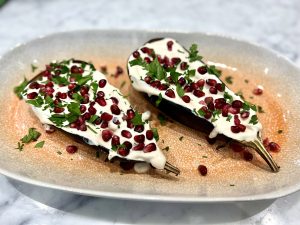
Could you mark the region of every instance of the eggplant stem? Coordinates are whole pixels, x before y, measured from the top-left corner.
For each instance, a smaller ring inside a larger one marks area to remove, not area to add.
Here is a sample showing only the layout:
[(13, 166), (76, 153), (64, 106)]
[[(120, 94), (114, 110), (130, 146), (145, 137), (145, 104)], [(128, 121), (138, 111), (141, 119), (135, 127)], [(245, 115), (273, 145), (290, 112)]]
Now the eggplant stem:
[(249, 142), (241, 142), (244, 144), (254, 149), (266, 162), (269, 166), (273, 172), (279, 172), (279, 168), (280, 168), (269, 153), (265, 148), (260, 139), (256, 139), (256, 140)]
[(168, 173), (174, 173), (177, 177), (180, 173), (180, 170), (179, 169), (168, 162), (167, 161), (164, 168), (167, 172)]

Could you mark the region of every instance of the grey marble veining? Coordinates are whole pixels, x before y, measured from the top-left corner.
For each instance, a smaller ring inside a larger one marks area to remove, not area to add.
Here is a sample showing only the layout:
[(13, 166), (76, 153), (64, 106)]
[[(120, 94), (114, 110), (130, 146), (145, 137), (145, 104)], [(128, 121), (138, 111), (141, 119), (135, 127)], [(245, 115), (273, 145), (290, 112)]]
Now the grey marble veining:
[[(200, 0), (181, 1), (177, 0), (169, 1), (154, 0), (150, 1), (130, 0), (107, 1), (55, 0), (50, 1), (34, 0), (10, 0), (7, 5), (0, 9), (0, 56), (17, 44), (28, 41), (36, 37), (56, 32), (80, 29), (144, 29), (206, 32), (223, 34), (255, 42), (278, 52), (292, 60), (300, 66), (300, 1), (296, 0), (227, 1), (221, 0), (208, 1)], [(75, 225), (83, 224), (194, 224), (299, 224), (300, 196), (299, 192), (274, 201), (263, 201), (247, 203), (207, 204), (174, 204), (117, 200), (88, 197), (33, 186), (8, 179), (0, 175), (0, 225), (67, 224)]]

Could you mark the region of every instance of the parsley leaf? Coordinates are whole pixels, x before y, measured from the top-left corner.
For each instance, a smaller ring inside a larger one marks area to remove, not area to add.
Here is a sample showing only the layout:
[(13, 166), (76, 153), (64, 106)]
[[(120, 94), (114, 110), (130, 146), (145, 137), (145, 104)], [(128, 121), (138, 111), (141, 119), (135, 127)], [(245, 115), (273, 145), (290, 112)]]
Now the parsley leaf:
[(17, 98), (22, 99), (23, 97), (22, 98), (22, 93), (25, 89), (28, 83), (28, 81), (25, 77), (23, 81), (20, 85), (19, 85), (15, 87), (14, 88), (14, 93), (19, 97)]
[(145, 67), (148, 72), (148, 76), (149, 74), (152, 78), (154, 77), (158, 79), (158, 80), (162, 80), (165, 79), (166, 75), (166, 72), (159, 62), (157, 58), (157, 56), (152, 62), (146, 65), (146, 67)]
[(28, 132), (27, 136), (26, 134), (23, 138), (21, 138), (22, 143), (28, 143), (32, 141), (36, 141), (39, 137), (42, 134), (35, 130), (37, 129), (34, 128), (29, 128)]
[(228, 92), (224, 92), (224, 97), (227, 102), (231, 104), (233, 102), (233, 98)]
[(62, 85), (68, 85), (69, 84), (69, 80), (68, 82), (67, 78), (59, 76), (54, 76), (53, 75), (52, 80), (55, 84)]
[(234, 78), (232, 76), (229, 76), (225, 77), (225, 79), (226, 83), (231, 84), (233, 83), (232, 79)]
[(143, 125), (144, 123), (142, 119), (142, 114), (141, 114), (136, 111), (135, 114), (134, 118), (131, 120), (134, 126), (135, 124), (135, 126), (138, 125)]
[(45, 141), (40, 141), (42, 142), (38, 142), (34, 147), (35, 148), (42, 148), (44, 145)]
[(225, 120), (228, 121), (230, 122), (232, 118), (232, 115), (228, 115), (227, 119)]
[(78, 93), (74, 93), (72, 96), (74, 100), (80, 103), (84, 98), (79, 94)]
[(40, 107), (42, 106), (44, 102), (42, 98), (40, 97), (42, 96), (39, 96), (34, 99), (26, 100), (26, 103), (28, 103), (34, 106), (39, 108)]
[(88, 121), (89, 123), (93, 123), (95, 120), (99, 118), (97, 115), (92, 115), (90, 119)]
[(221, 75), (221, 70), (219, 70), (213, 65), (209, 66), (207, 68), (208, 73), (211, 74), (216, 75), (218, 77), (222, 76)]
[(189, 61), (192, 62), (199, 60), (200, 61), (203, 57), (199, 55), (198, 56), (198, 52), (197, 48), (198, 48), (197, 44), (192, 44), (190, 48), (189, 49)]
[(250, 120), (249, 123), (255, 125), (258, 123), (258, 119), (256, 115), (252, 115)]
[(80, 109), (80, 105), (79, 103), (71, 102), (67, 107), (68, 111), (73, 114), (78, 116), (81, 115)]
[(65, 115), (56, 114), (52, 114), (54, 115), (50, 115), (52, 116), (48, 118), (51, 122), (53, 122), (56, 126), (61, 127), (64, 122), (68, 120), (67, 119)]
[(17, 150), (22, 151), (24, 148), (24, 144), (20, 142), (18, 142), (18, 146), (14, 149), (19, 149)]
[(159, 135), (157, 129), (158, 128), (152, 128), (151, 131), (152, 129), (154, 139), (157, 141), (159, 140)]
[(198, 115), (201, 115), (199, 116), (204, 117), (205, 113), (202, 109), (200, 109), (197, 111)]
[(76, 80), (78, 84), (79, 86), (80, 84), (80, 86), (85, 84), (90, 80), (92, 80), (92, 76), (90, 75), (82, 77), (80, 77), (80, 78)]
[(156, 107), (158, 107), (161, 102), (163, 98), (162, 99), (162, 95), (163, 94), (159, 93), (158, 98), (155, 102)]
[(138, 58), (130, 61), (129, 63), (131, 67), (134, 66), (138, 65), (141, 66), (145, 67), (146, 65), (146, 61), (145, 63), (141, 57)]
[(176, 87), (176, 91), (180, 98), (181, 97), (185, 94), (185, 92), (181, 85), (177, 84)]
[(33, 64), (31, 64), (31, 69), (33, 73), (35, 72), (38, 67)]
[(97, 91), (99, 86), (98, 86), (97, 82), (92, 82), (91, 85), (90, 85), (93, 91), (95, 97), (97, 95)]

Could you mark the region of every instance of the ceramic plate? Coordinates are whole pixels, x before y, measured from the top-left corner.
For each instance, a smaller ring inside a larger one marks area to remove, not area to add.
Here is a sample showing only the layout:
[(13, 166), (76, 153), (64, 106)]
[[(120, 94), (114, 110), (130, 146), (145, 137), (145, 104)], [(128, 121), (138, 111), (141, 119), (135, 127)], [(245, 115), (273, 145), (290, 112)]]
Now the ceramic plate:
[[(18, 180), (41, 186), (54, 188), (87, 195), (117, 198), (181, 202), (240, 201), (276, 198), (298, 190), (300, 186), (300, 137), (299, 96), (299, 85), (300, 81), (299, 70), (289, 61), (273, 52), (246, 42), (220, 36), (195, 33), (166, 33), (142, 31), (127, 31), (96, 30), (92, 31), (79, 31), (55, 34), (37, 39), (14, 48), (0, 59), (0, 122), (1, 126), (0, 135), (1, 146), (0, 171), (5, 175)], [(164, 151), (169, 161), (181, 169), (181, 174), (177, 177), (153, 170), (146, 174), (137, 174), (132, 171), (122, 171), (116, 162), (112, 163), (105, 161), (106, 156), (103, 152), (100, 157), (96, 157), (95, 150), (78, 143), (79, 151), (71, 156), (65, 150), (65, 145), (74, 144), (74, 139), (59, 131), (47, 135), (28, 106), (14, 95), (12, 89), (25, 77), (30, 78), (34, 76), (30, 66), (33, 62), (40, 70), (53, 59), (59, 60), (75, 58), (93, 62), (98, 67), (106, 65), (110, 74), (114, 73), (117, 65), (123, 67), (125, 72), (117, 79), (108, 75), (110, 82), (121, 89), (122, 93), (129, 96), (129, 101), (140, 110), (150, 110), (152, 114), (152, 125), (157, 127), (160, 134), (160, 148), (170, 147), (168, 151)], [(272, 154), (281, 168), (279, 173), (272, 173), (263, 161), (253, 151), (254, 159), (250, 162), (245, 161), (240, 153), (235, 153), (227, 147), (217, 150), (217, 146), (222, 144), (221, 140), (213, 145), (208, 144), (203, 133), (191, 129), (169, 119), (165, 125), (161, 125), (157, 117), (158, 112), (138, 93), (132, 89), (126, 73), (126, 61), (131, 52), (151, 38), (168, 36), (174, 38), (188, 48), (193, 42), (198, 44), (205, 61), (216, 65), (223, 70), (222, 79), (232, 75), (233, 84), (228, 84), (234, 91), (242, 93), (246, 99), (261, 106), (264, 112), (257, 114), (264, 127), (263, 136), (281, 144), (281, 152)], [(20, 152), (16, 149), (18, 140), (26, 134), (29, 127), (36, 127), (42, 134), (39, 140), (46, 140), (43, 149), (35, 149), (33, 144), (26, 145), (24, 150)], [(204, 177), (198, 174), (197, 167), (200, 163), (208, 167), (208, 175)], [(262, 96), (253, 96), (252, 91), (259, 84), (265, 88)]]

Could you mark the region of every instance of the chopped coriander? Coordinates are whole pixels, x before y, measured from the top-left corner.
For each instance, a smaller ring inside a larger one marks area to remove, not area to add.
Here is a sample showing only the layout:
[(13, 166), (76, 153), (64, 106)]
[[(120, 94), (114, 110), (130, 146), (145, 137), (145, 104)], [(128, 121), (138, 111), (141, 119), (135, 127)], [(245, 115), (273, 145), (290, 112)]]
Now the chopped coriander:
[(35, 130), (37, 129), (34, 128), (29, 128), (28, 133), (27, 135), (26, 135), (21, 139), (22, 143), (28, 143), (32, 141), (36, 141), (39, 137), (42, 134)]
[(80, 109), (80, 105), (79, 103), (71, 102), (67, 107), (68, 111), (73, 114), (78, 116), (81, 115)]
[(151, 131), (152, 129), (154, 139), (157, 141), (159, 140), (159, 135), (157, 129), (158, 128), (152, 128)]
[(34, 99), (26, 100), (26, 103), (28, 103), (34, 106), (39, 108), (40, 107), (44, 104), (44, 102), (42, 98), (40, 97), (42, 96), (38, 96)]
[(233, 102), (233, 98), (229, 93), (225, 91), (224, 93), (224, 97), (227, 102), (231, 104)]
[(198, 112), (198, 115), (201, 115), (199, 116), (204, 117), (205, 113), (202, 109), (200, 109), (196, 112)]
[(40, 141), (42, 142), (38, 142), (34, 147), (35, 148), (42, 148), (44, 145), (45, 141)]
[(142, 114), (141, 114), (136, 111), (135, 114), (134, 118), (132, 120), (133, 125), (136, 125), (134, 126), (139, 125), (143, 125), (144, 123), (142, 119)]
[(265, 113), (262, 107), (258, 105), (257, 107), (257, 111), (260, 113)]
[(57, 151), (57, 154), (60, 155), (63, 153), (61, 151)]
[(130, 61), (129, 63), (131, 67), (134, 66), (138, 65), (144, 67), (146, 66), (146, 61), (145, 63), (141, 57), (138, 58)]
[(169, 151), (170, 148), (171, 147), (167, 146), (161, 150), (165, 151), (163, 150), (168, 151)]
[(86, 83), (90, 80), (92, 80), (92, 76), (90, 75), (82, 77), (81, 77), (78, 79), (75, 80), (79, 83), (77, 84), (80, 85), (80, 86), (85, 84)]
[(283, 130), (278, 130), (277, 132), (278, 134), (282, 134), (283, 132)]
[(62, 85), (68, 85), (69, 84), (69, 80), (68, 82), (67, 78), (59, 76), (54, 76), (53, 75), (52, 80), (55, 84)]
[(120, 90), (121, 89), (126, 85), (126, 81), (123, 81), (120, 86)]
[(182, 136), (178, 138), (180, 139), (178, 140), (182, 141), (184, 137), (185, 136)]
[(249, 123), (255, 125), (258, 123), (258, 119), (256, 115), (252, 115), (250, 120)]
[(20, 85), (19, 85), (15, 87), (14, 88), (14, 92), (19, 98), (20, 99), (24, 98), (22, 97), (22, 93), (25, 89), (28, 83), (28, 81), (25, 77), (23, 81)]
[(24, 144), (20, 142), (18, 142), (18, 146), (14, 149), (18, 149), (19, 151), (23, 151), (24, 147)]
[(181, 97), (185, 94), (185, 92), (181, 85), (177, 84), (176, 87), (176, 91), (180, 98)]
[(97, 132), (88, 125), (87, 124), (87, 128), (93, 132), (93, 133), (97, 134)]
[(150, 63), (148, 65), (147, 63), (145, 67), (148, 72), (147, 74), (153, 78), (158, 78), (156, 79), (161, 80), (165, 79), (166, 75), (166, 72), (159, 62), (157, 58), (157, 57)]
[(170, 75), (174, 83), (177, 83), (178, 82), (178, 78), (181, 74), (177, 72), (176, 73), (176, 68), (169, 68), (168, 67), (167, 72), (170, 72)]
[(97, 82), (92, 82), (91, 85), (90, 84), (92, 91), (93, 89), (94, 96), (98, 95), (97, 94), (97, 90), (99, 86), (98, 86)]
[(257, 111), (257, 109), (256, 105), (253, 104), (249, 102), (245, 101), (244, 100), (243, 106), (243, 110), (249, 111), (251, 108), (253, 111)]
[(95, 120), (99, 118), (97, 115), (92, 115), (90, 119), (88, 121), (89, 123), (93, 123)]
[(166, 117), (162, 114), (158, 114), (157, 117), (160, 122), (161, 125), (165, 125), (166, 123)]
[(209, 158), (205, 155), (203, 155), (202, 158)]
[(72, 98), (76, 101), (80, 103), (84, 98), (79, 94), (78, 93), (74, 93), (72, 96)]
[(234, 78), (232, 76), (229, 76), (225, 77), (225, 79), (226, 83), (231, 84), (233, 83), (232, 79)]
[(31, 69), (33, 73), (35, 72), (38, 67), (33, 64), (31, 64)]
[(227, 119), (225, 120), (228, 121), (230, 122), (232, 118), (232, 115), (228, 115)]
[(163, 98), (162, 99), (162, 95), (163, 94), (159, 93), (158, 98), (155, 102), (156, 107), (158, 107), (161, 102)]
[(184, 53), (184, 52), (178, 49), (177, 51), (180, 53)]
[(56, 114), (52, 114), (54, 115), (50, 115), (52, 116), (48, 118), (51, 122), (53, 122), (56, 126), (61, 127), (65, 121), (67, 121), (66, 115)]
[(240, 90), (235, 94), (239, 96), (241, 96), (239, 97), (243, 100), (245, 100), (245, 99), (241, 90)]
[(216, 75), (218, 77), (222, 76), (221, 75), (221, 70), (219, 70), (213, 65), (209, 66), (207, 68), (208, 73), (211, 74)]
[(190, 48), (189, 49), (189, 61), (192, 62), (199, 60), (200, 62), (203, 57), (199, 55), (198, 56), (198, 52), (197, 48), (198, 48), (197, 44), (192, 44)]

